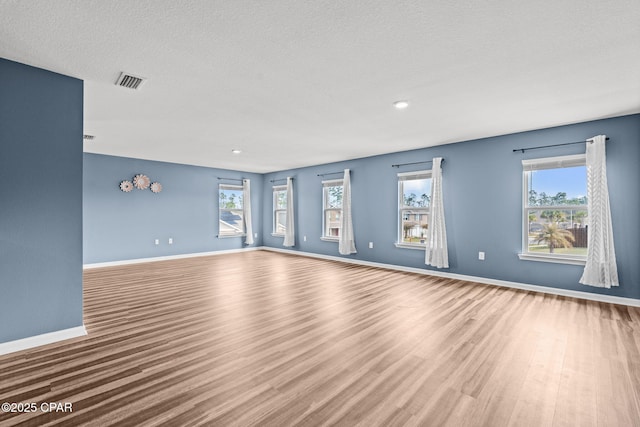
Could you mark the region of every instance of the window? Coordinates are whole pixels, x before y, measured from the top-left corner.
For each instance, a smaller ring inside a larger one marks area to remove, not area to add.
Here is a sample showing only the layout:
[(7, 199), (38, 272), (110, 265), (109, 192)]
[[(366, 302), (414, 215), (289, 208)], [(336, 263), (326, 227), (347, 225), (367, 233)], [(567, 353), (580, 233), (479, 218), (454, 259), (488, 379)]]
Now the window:
[(287, 186), (273, 186), (273, 230), (272, 234), (275, 236), (284, 236), (286, 229), (286, 219), (287, 197)]
[(417, 171), (413, 172), (403, 173), (398, 174), (399, 216), (398, 242), (395, 246), (414, 248), (423, 248), (425, 245), (428, 227), (431, 193), (431, 171)]
[(245, 230), (243, 210), (243, 187), (238, 185), (220, 184), (219, 189), (219, 237), (226, 237), (241, 236), (245, 235)]
[(573, 263), (584, 263), (587, 252), (587, 236), (589, 219), (587, 204), (587, 184), (585, 155), (572, 155), (559, 157), (523, 160), (523, 248), (520, 259)]
[(343, 179), (337, 180), (323, 181), (323, 232), (322, 239), (327, 240), (338, 240), (340, 235), (342, 207), (343, 185)]

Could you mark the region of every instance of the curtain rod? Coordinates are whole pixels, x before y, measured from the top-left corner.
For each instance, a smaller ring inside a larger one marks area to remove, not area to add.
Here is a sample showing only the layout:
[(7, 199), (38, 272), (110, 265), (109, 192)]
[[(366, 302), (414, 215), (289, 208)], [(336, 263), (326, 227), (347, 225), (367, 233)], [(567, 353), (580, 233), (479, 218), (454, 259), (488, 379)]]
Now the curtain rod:
[(221, 177), (217, 177), (218, 180), (227, 180), (242, 181), (245, 179), (243, 178), (233, 178)]
[[(280, 181), (285, 181), (288, 179), (286, 178), (281, 178), (277, 179), (270, 180), (271, 184), (272, 183)], [(291, 179), (293, 180), (294, 178), (292, 177)]]
[[(432, 163), (433, 163), (433, 160), (430, 160), (426, 161), (414, 162), (399, 164), (393, 164), (390, 166), (398, 168), (402, 166), (419, 164)], [(445, 159), (443, 158), (441, 163), (444, 163)]]
[[(584, 143), (588, 142), (588, 140), (583, 140), (585, 141), (578, 141), (566, 143), (541, 146), (536, 147), (526, 148), (513, 149), (513, 152), (519, 152), (524, 153), (525, 151), (539, 149), (553, 147), (570, 145)], [(606, 137), (606, 141), (607, 140), (611, 139), (608, 137)]]
[[(341, 171), (337, 172), (333, 172), (327, 173), (317, 174), (317, 176), (321, 176), (337, 174), (343, 174), (344, 172), (345, 171)], [(350, 172), (351, 174), (351, 171)]]

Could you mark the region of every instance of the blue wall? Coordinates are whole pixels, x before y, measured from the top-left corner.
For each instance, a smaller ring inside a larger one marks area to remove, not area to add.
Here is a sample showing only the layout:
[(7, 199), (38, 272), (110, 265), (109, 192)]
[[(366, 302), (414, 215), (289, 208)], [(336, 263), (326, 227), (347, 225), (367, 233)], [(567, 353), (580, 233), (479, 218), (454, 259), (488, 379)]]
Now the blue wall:
[[(84, 153), (84, 264), (243, 248), (247, 246), (241, 237), (218, 238), (218, 183), (241, 184), (237, 181), (218, 180), (218, 177), (251, 179), (253, 231), (259, 234), (253, 246), (261, 246), (262, 175), (242, 172), (128, 158)], [(139, 172), (162, 184), (162, 191), (156, 194), (148, 190), (134, 190), (127, 194), (118, 189), (121, 181), (130, 179)], [(174, 240), (172, 245), (167, 244), (170, 237)], [(160, 245), (155, 245), (155, 239), (160, 239)]]
[(82, 143), (83, 121), (83, 81), (0, 58), (0, 343), (82, 325)]
[[(396, 248), (397, 230), (397, 173), (421, 169), (420, 165), (391, 168), (392, 164), (429, 160), (437, 156), (444, 157), (443, 186), (449, 249), (450, 268), (443, 270), (452, 273), (640, 299), (640, 234), (638, 224), (640, 212), (640, 115), (634, 115), (483, 139), (268, 174), (264, 177), (263, 238), (265, 246), (282, 247), (282, 238), (271, 237), (272, 223), (271, 180), (294, 176), (296, 204), (297, 250), (314, 253), (338, 256), (337, 243), (321, 241), (322, 216), (321, 173), (339, 171), (349, 167), (352, 171), (352, 204), (357, 254), (349, 256), (355, 259), (428, 269), (424, 262), (424, 251)], [(607, 145), (608, 176), (620, 283), (621, 287), (606, 290), (580, 285), (578, 281), (583, 270), (582, 266), (518, 260), (517, 254), (521, 251), (522, 217), (522, 159), (584, 153), (584, 144), (514, 153), (512, 149), (583, 140), (603, 133), (611, 138)], [(478, 261), (478, 250), (486, 253), (486, 261)], [(367, 248), (370, 241), (374, 243), (374, 249)], [(339, 174), (329, 178), (340, 178)]]

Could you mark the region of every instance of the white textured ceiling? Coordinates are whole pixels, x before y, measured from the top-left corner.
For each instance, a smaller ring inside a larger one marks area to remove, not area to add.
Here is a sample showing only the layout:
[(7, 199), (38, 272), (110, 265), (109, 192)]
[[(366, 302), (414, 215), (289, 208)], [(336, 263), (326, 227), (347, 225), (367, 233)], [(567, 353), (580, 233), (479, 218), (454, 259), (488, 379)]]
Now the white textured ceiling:
[[(85, 133), (97, 135), (95, 140), (84, 144), (88, 152), (259, 172), (273, 171), (640, 112), (640, 0), (435, 1), (423, 0), (252, 0), (135, 0), (0, 0), (0, 56), (85, 80)], [(150, 78), (139, 92), (113, 85), (121, 70)], [(391, 102), (406, 98), (412, 103), (406, 111), (393, 110)], [(242, 148), (242, 155), (232, 155), (231, 148)]]

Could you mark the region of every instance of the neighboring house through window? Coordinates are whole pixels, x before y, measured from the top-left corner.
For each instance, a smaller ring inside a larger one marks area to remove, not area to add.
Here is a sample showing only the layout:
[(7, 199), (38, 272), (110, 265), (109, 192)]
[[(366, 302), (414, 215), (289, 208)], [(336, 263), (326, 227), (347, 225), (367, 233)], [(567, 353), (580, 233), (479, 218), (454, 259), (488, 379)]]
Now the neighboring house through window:
[(587, 237), (589, 221), (587, 202), (587, 180), (584, 154), (558, 157), (523, 160), (523, 248), (519, 258), (524, 259), (571, 263), (584, 263), (587, 252)]
[(241, 236), (245, 235), (245, 227), (243, 215), (243, 188), (241, 185), (219, 184), (219, 237), (226, 237)]
[(286, 220), (287, 198), (287, 185), (281, 186), (273, 186), (273, 230), (272, 232), (274, 236), (284, 236), (286, 229)]
[(399, 226), (398, 231), (398, 238), (396, 246), (401, 247), (424, 249), (429, 223), (429, 217), (431, 194), (431, 171), (426, 170), (424, 171), (417, 171), (398, 174), (398, 222)]
[(322, 240), (338, 240), (340, 235), (342, 208), (343, 184), (343, 179), (323, 181), (323, 229)]

